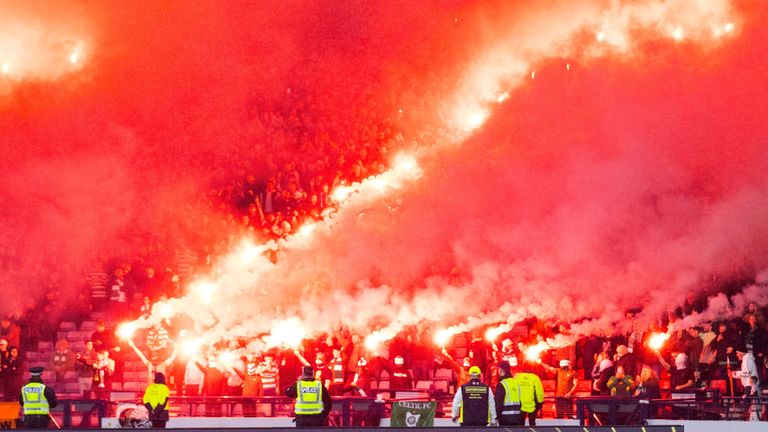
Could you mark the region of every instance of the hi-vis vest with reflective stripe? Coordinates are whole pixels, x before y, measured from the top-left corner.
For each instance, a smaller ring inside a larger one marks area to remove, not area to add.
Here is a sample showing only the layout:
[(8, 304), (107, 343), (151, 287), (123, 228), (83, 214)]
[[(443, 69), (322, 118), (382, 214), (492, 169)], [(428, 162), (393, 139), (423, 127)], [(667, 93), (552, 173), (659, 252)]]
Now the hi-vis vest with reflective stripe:
[(512, 377), (506, 377), (501, 382), (505, 393), (501, 415), (519, 415), (521, 406), (520, 397), (520, 389), (516, 380)]
[(314, 415), (321, 414), (324, 408), (322, 398), (322, 384), (318, 381), (305, 381), (299, 380), (297, 383), (297, 399), (295, 405), (295, 415)]
[(46, 385), (40, 383), (29, 383), (22, 387), (23, 411), (24, 415), (49, 415), (49, 404), (44, 393)]

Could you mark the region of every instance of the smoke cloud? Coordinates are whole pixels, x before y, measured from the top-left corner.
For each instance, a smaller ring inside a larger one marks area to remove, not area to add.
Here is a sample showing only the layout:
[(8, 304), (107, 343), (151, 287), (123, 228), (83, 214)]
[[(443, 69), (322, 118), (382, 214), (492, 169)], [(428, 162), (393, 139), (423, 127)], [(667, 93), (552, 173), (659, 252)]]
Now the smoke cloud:
[[(591, 334), (617, 326), (627, 309), (642, 307), (647, 317), (659, 316), (694, 296), (714, 294), (712, 280), (743, 272), (754, 274), (768, 265), (763, 239), (768, 233), (764, 112), (768, 101), (761, 91), (767, 65), (758, 50), (766, 41), (765, 12), (753, 5), (724, 1), (681, 0), (676, 2), (553, 1), (531, 6), (529, 2), (494, 2), (479, 6), (457, 1), (435, 7), (405, 3), (274, 5), (256, 10), (233, 4), (189, 10), (180, 3), (140, 3), (128, 11), (84, 9), (83, 18), (93, 26), (93, 46), (80, 75), (17, 83), (3, 102), (3, 152), (8, 155), (0, 193), (10, 203), (2, 217), (3, 231), (14, 233), (24, 269), (33, 268), (31, 257), (52, 255), (72, 269), (82, 268), (82, 258), (104, 251), (128, 254), (140, 248), (127, 233), (158, 230), (167, 224), (216, 231), (189, 223), (210, 210), (190, 209), (189, 203), (213, 184), (224, 184), (252, 169), (262, 173), (297, 154), (294, 135), (260, 126), (249, 116), (249, 108), (265, 99), (282, 100), (289, 92), (307, 91), (319, 119), (393, 118), (403, 138), (395, 146), (407, 156), (391, 160), (389, 172), (350, 187), (336, 214), (289, 239), (261, 246), (246, 242), (218, 260), (213, 273), (189, 286), (188, 296), (168, 301), (172, 311), (190, 313), (207, 339), (262, 336), (283, 320), (298, 317), (310, 333), (327, 331), (340, 322), (385, 340), (404, 327), (424, 321), (461, 331), (492, 323), (517, 321), (529, 316), (570, 325), (574, 334)], [(210, 239), (181, 229), (175, 233), (180, 243)], [(343, 137), (355, 129), (354, 121), (339, 120), (333, 125)], [(265, 249), (278, 250), (275, 264), (259, 253)], [(232, 155), (252, 154), (253, 169)], [(25, 269), (20, 280), (34, 280)], [(150, 322), (161, 317), (159, 305)]]

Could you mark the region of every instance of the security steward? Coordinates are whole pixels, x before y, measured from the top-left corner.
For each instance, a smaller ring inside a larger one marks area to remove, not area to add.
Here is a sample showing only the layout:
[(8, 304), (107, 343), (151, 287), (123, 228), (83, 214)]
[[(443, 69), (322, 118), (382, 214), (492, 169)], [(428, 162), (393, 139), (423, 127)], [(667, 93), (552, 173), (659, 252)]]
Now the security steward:
[(170, 391), (168, 387), (165, 383), (165, 376), (161, 373), (154, 373), (154, 383), (148, 386), (143, 397), (143, 402), (148, 411), (150, 420), (153, 428), (165, 428), (166, 424), (169, 419), (168, 402)]
[(315, 427), (324, 426), (331, 410), (332, 400), (328, 391), (322, 383), (314, 378), (314, 369), (310, 366), (305, 366), (302, 370), (302, 374), (298, 381), (286, 389), (286, 396), (296, 399), (294, 410), (295, 410), (295, 422), (297, 427)]
[(520, 394), (520, 389), (518, 384), (511, 372), (511, 368), (508, 361), (501, 361), (498, 367), (500, 380), (496, 388), (495, 395), (495, 399), (498, 423), (502, 426), (518, 426), (522, 424)]
[(50, 408), (56, 407), (57, 403), (55, 392), (53, 389), (43, 384), (41, 376), (43, 371), (43, 367), (33, 367), (29, 369), (31, 376), (28, 384), (24, 385), (21, 389), (19, 397), (19, 401), (23, 409), (24, 419), (23, 424), (25, 428), (34, 429), (43, 429), (48, 427), (50, 416)]
[(479, 367), (473, 365), (469, 370), (469, 382), (461, 386), (459, 391), (457, 391), (453, 400), (452, 411), (452, 419), (454, 423), (458, 420), (462, 427), (475, 427), (491, 425), (496, 425), (496, 412), (494, 396), (489, 387), (480, 381), (481, 372)]
[(521, 421), (520, 425), (524, 426), (526, 416), (529, 422), (529, 426), (535, 426), (536, 416), (542, 409), (544, 400), (543, 387), (541, 380), (538, 376), (530, 371), (530, 366), (527, 366), (525, 371), (515, 374), (515, 379), (519, 387), (519, 392), (521, 407)]

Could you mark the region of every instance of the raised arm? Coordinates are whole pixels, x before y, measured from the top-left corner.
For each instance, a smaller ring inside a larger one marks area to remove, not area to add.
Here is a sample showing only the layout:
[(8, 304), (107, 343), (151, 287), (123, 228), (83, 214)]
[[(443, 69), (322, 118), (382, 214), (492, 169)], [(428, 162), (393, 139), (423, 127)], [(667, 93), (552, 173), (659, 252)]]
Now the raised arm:
[(164, 362), (166, 366), (170, 366), (175, 360), (177, 356), (178, 352), (178, 345), (172, 342), (169, 342), (173, 345), (173, 349), (172, 353)]
[(665, 360), (661, 354), (657, 350), (656, 354), (659, 361), (663, 368), (667, 370), (668, 371), (670, 371), (671, 367), (669, 363), (665, 361)]
[(129, 345), (134, 351), (140, 359), (145, 365), (149, 365), (150, 363), (149, 361), (143, 353), (138, 348), (135, 344), (132, 339), (129, 339), (128, 342)]
[(300, 361), (304, 366), (311, 366), (310, 362), (305, 358), (303, 356), (299, 351), (298, 349), (297, 349), (293, 351), (294, 353)]

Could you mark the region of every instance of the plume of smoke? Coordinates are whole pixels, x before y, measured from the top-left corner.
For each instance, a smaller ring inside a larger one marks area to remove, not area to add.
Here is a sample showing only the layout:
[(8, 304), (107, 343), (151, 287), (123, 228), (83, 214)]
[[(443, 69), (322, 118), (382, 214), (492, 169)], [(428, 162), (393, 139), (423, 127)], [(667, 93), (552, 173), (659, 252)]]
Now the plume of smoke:
[(14, 3), (4, 2), (0, 4), (0, 98), (10, 91), (13, 82), (24, 80), (52, 81), (80, 70), (87, 59), (90, 33), (87, 20), (81, 15), (82, 11), (69, 2), (69, 8), (55, 8), (58, 13), (54, 14), (41, 2)]
[[(691, 167), (684, 151), (696, 148), (688, 137), (671, 149), (666, 145), (676, 137), (641, 130), (659, 119), (643, 97), (636, 103), (620, 92), (628, 78), (647, 88), (659, 99), (686, 71), (675, 71), (668, 84), (656, 84), (657, 77), (670, 71), (658, 66), (644, 79), (629, 65), (621, 62), (618, 70), (594, 84), (601, 69), (593, 67), (580, 74), (590, 91), (567, 85), (571, 102), (593, 111), (574, 115), (556, 92), (564, 83), (538, 76), (531, 88), (541, 100), (516, 93), (476, 135), (459, 149), (440, 154), (424, 151), (424, 178), (385, 195), (362, 192), (341, 194), (354, 199), (321, 228), (312, 231), (312, 248), (294, 248), (291, 240), (280, 245), (281, 257), (244, 282), (235, 278), (227, 289), (255, 299), (240, 307), (225, 292), (210, 308), (224, 312), (208, 330), (217, 335), (251, 334), (268, 331), (272, 320), (298, 316), (318, 333), (340, 321), (361, 329), (385, 321), (373, 338), (384, 341), (405, 327), (422, 321), (457, 322), (455, 332), (507, 319), (511, 323), (526, 315), (570, 323), (573, 337), (616, 330), (626, 309), (644, 303), (652, 313), (666, 310), (708, 272), (727, 271), (734, 261), (721, 260), (737, 244), (757, 228), (763, 213), (756, 205), (766, 200), (754, 187), (742, 188), (723, 179), (722, 187), (732, 189), (721, 197), (696, 192), (696, 182), (714, 167)], [(502, 55), (484, 54), (505, 52), (495, 44), (482, 53), (450, 105), (469, 109), (472, 129), (456, 122), (467, 114), (446, 116), (449, 127), (466, 132), (481, 126), (486, 119), (486, 104), (498, 103), (499, 91), (523, 85), (521, 71), (542, 63), (555, 56), (595, 55), (594, 47), (607, 40), (596, 36), (602, 27), (610, 30), (607, 44), (620, 53), (630, 50), (636, 59), (650, 53), (634, 40), (662, 39), (676, 45), (679, 33), (665, 31), (677, 18), (687, 41), (709, 43), (723, 35), (709, 30), (723, 26), (730, 2), (650, 2), (601, 8), (601, 2), (555, 11), (548, 9), (519, 17), (525, 23), (542, 21), (530, 35), (513, 25), (509, 32), (491, 31), (494, 40), (515, 41), (521, 48)], [(754, 218), (737, 218), (745, 225), (739, 237), (724, 235), (723, 222), (747, 206), (754, 212)], [(551, 111), (573, 117), (549, 131)], [(644, 114), (637, 126), (613, 117), (633, 114), (633, 109)], [(586, 124), (619, 123), (595, 132), (585, 132)], [(604, 99), (587, 102), (598, 86), (606, 86)], [(680, 10), (692, 5), (685, 13), (696, 19), (680, 18)], [(702, 121), (686, 119), (698, 131)], [(691, 92), (709, 91), (703, 83)], [(675, 114), (694, 108), (686, 103)], [(592, 35), (587, 43), (580, 38), (584, 32)], [(763, 258), (748, 252), (757, 264)]]
[(713, 296), (708, 299), (706, 309), (698, 313), (694, 313), (672, 323), (671, 324), (669, 330), (674, 331), (681, 330), (717, 321), (729, 320), (741, 317), (747, 312), (747, 307), (751, 302), (761, 307), (768, 305), (768, 291), (764, 284), (753, 284), (746, 287), (740, 292), (729, 297), (723, 293), (719, 293)]
[[(269, 11), (205, 4), (193, 12), (177, 3), (139, 3), (137, 19), (125, 20), (116, 10), (87, 10), (95, 24), (93, 71), (74, 97), (65, 90), (50, 91), (52, 101), (37, 105), (20, 88), (8, 114), (1, 119), (8, 173), (0, 191), (23, 215), (3, 215), (4, 230), (33, 240), (26, 251), (42, 251), (49, 237), (65, 259), (86, 254), (100, 238), (115, 238), (127, 226), (155, 227), (187, 217), (171, 216), (213, 179), (232, 179), (232, 165), (210, 168), (223, 155), (250, 151), (249, 144), (272, 135), (242, 124), (251, 94), (282, 94), (292, 84), (310, 88), (322, 81), (352, 75), (394, 92), (401, 76), (415, 88), (441, 89), (442, 93), (404, 89), (406, 102), (428, 94), (431, 100), (402, 108), (417, 113), (408, 133), (418, 138), (413, 155), (419, 165), (392, 161), (393, 172), (344, 188), (336, 197), (342, 210), (291, 238), (261, 246), (246, 244), (217, 261), (215, 271), (190, 285), (188, 295), (156, 307), (145, 326), (171, 314), (189, 313), (206, 341), (246, 336), (260, 339), (280, 322), (300, 323), (312, 335), (342, 322), (361, 330), (380, 329), (382, 339), (423, 320), (464, 329), (532, 316), (571, 324), (573, 334), (592, 334), (616, 327), (624, 309), (643, 303), (651, 314), (666, 311), (710, 273), (728, 273), (741, 264), (763, 269), (767, 259), (758, 240), (768, 234), (763, 178), (766, 162), (760, 142), (765, 101), (752, 90), (766, 77), (765, 65), (749, 49), (765, 41), (758, 9), (732, 10), (731, 1), (657, 0), (630, 3), (576, 0), (533, 6), (528, 2), (506, 2), (462, 8), (383, 4), (291, 7), (277, 1)], [(321, 66), (307, 66), (318, 80), (286, 79), (306, 65), (296, 59), (311, 51), (329, 54)], [(440, 70), (446, 72), (376, 75), (378, 70)], [(352, 109), (337, 102), (323, 108), (341, 118)], [(433, 106), (443, 119), (437, 132), (420, 123), (435, 118)], [(389, 108), (391, 94), (377, 95), (373, 101)], [(275, 144), (277, 155), (292, 153), (290, 144)], [(45, 216), (39, 224), (24, 223), (35, 212)], [(276, 264), (261, 254), (268, 249), (278, 255)], [(60, 185), (51, 171), (73, 179)], [(103, 188), (101, 196), (89, 192), (92, 183)], [(563, 57), (575, 67), (562, 68)], [(61, 107), (74, 114), (61, 117)]]

